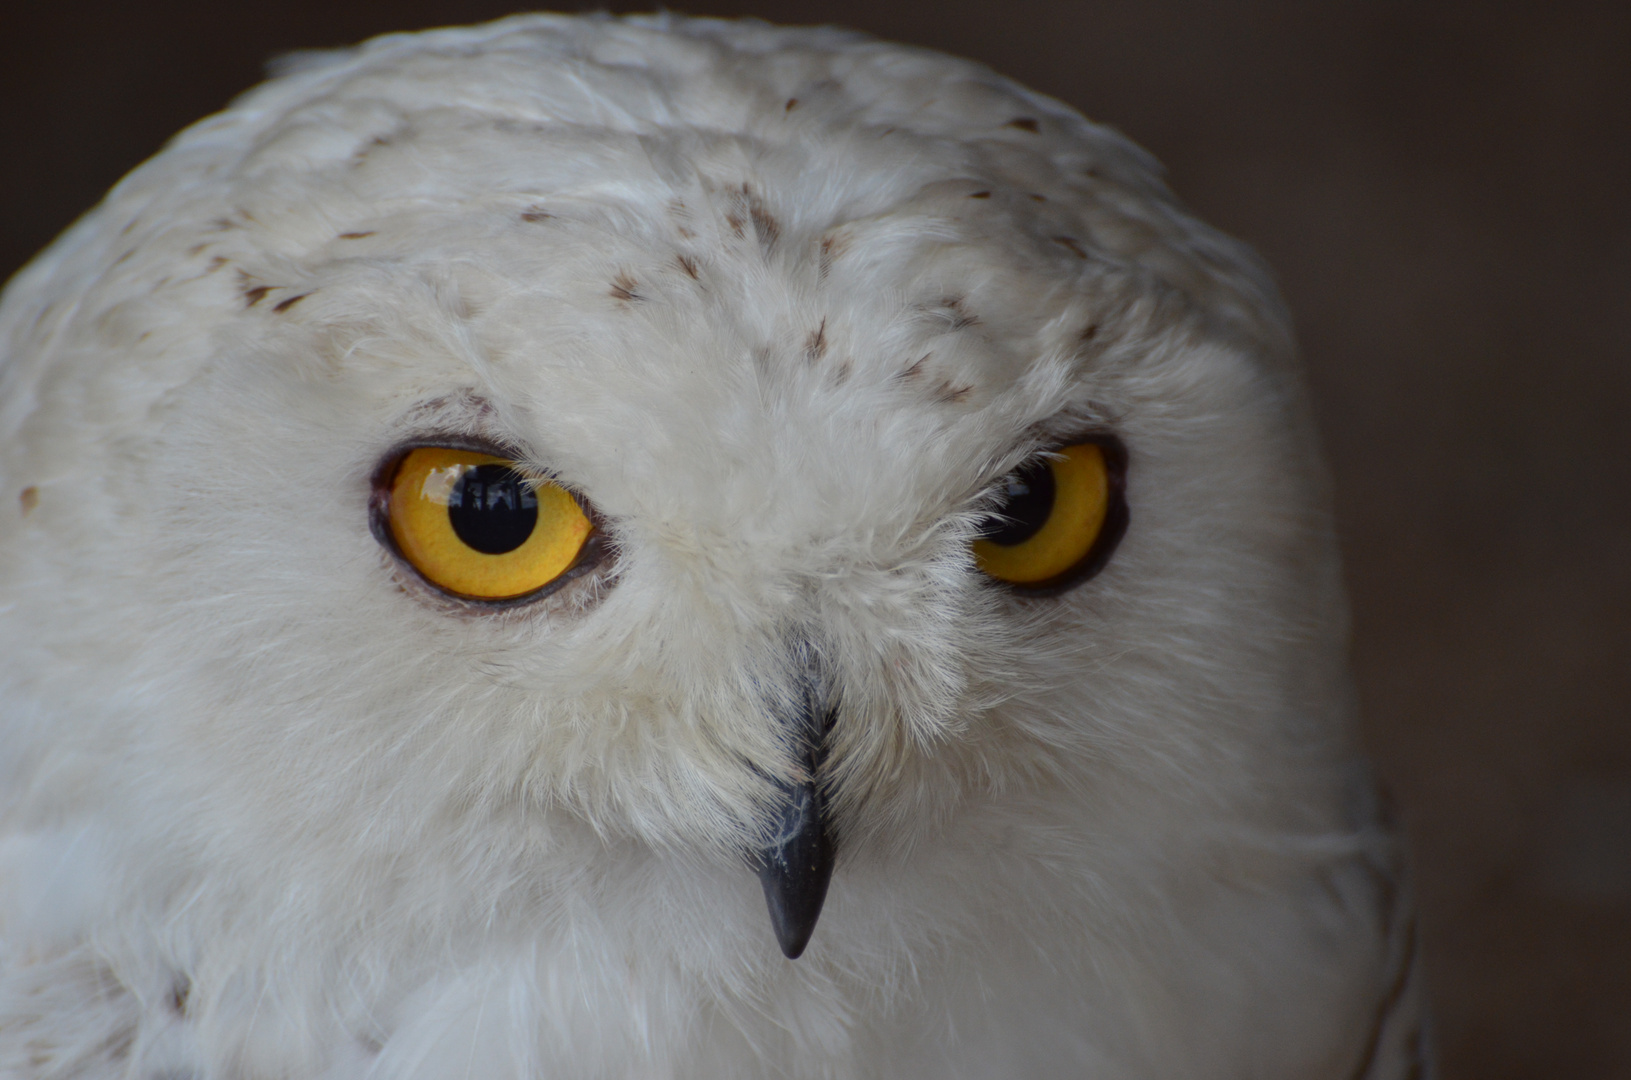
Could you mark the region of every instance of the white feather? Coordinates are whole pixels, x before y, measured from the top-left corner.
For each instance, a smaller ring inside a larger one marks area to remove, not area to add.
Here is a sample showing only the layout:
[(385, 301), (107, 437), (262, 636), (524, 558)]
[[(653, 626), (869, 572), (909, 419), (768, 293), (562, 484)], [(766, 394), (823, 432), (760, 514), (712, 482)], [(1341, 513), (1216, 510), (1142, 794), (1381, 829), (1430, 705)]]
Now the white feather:
[[(1256, 258), (1178, 208), (1148, 157), (1121, 137), (972, 63), (842, 32), (670, 17), (532, 17), (376, 41), (301, 61), (173, 141), (12, 282), (0, 307), (0, 469), (13, 509), (0, 513), (0, 939), (0, 1075), (32, 1077), (1294, 1077), (1401, 1076), (1421, 1054), (1394, 848), (1356, 764), (1339, 575), (1318, 460), (1282, 309)], [(370, 476), (394, 446), (431, 435), (490, 438), (594, 501), (619, 545), (616, 566), (538, 603), (485, 615), (437, 598), (369, 534)], [(761, 698), (790, 626), (819, 635), (838, 686), (839, 866), (810, 952), (784, 960), (742, 850), (779, 750)], [(1091, 428), (1126, 443), (1132, 528), (1104, 573), (1057, 600), (1016, 600), (981, 583), (967, 548), (991, 486), (1028, 455)]]

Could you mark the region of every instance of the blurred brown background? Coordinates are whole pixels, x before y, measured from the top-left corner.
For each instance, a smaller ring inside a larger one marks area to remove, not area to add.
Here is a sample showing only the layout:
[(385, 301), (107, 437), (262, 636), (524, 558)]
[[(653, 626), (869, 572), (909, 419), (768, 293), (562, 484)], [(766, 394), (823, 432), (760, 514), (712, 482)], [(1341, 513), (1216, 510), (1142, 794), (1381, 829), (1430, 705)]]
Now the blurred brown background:
[[(1413, 833), (1445, 1075), (1452, 1079), (1631, 1077), (1631, 422), (1631, 3), (1300, 2), (1296, 0), (1007, 0), (1001, 3), (834, 0), (695, 0), (680, 9), (797, 22), (836, 22), (978, 58), (1125, 131), (1165, 161), (1175, 188), (1205, 218), (1256, 245), (1277, 270), (1298, 320), (1332, 465), (1356, 616), (1354, 650), (1370, 745)], [(7, 275), (175, 131), (255, 82), (267, 57), (290, 48), (346, 44), (378, 32), (484, 19), (515, 10), (506, 0), (285, 0), (277, 5), (178, 0), (110, 4), (0, 1), (0, 275)]]

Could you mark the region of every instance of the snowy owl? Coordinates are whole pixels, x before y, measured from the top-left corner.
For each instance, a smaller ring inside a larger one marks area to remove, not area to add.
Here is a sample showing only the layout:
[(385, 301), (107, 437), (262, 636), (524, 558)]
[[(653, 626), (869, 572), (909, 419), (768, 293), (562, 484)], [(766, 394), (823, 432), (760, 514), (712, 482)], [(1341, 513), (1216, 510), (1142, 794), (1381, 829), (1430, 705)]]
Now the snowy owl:
[(0, 309), (0, 746), (0, 1076), (194, 1080), (517, 1078), (1401, 1078), (1427, 1069), (1408, 888), (1354, 737), (1339, 567), (1288, 322), (1260, 264), (1176, 205), (1148, 156), (1115, 133), (974, 63), (841, 31), (674, 17), (527, 16), (292, 58), (274, 79), (179, 136), (12, 281)]

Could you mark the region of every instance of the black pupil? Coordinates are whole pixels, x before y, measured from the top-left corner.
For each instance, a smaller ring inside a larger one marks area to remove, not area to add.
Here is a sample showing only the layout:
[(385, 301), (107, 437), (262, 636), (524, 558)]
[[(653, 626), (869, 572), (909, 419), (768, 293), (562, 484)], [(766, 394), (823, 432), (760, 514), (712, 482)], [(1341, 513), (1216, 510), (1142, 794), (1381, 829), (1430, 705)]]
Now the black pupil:
[(464, 471), (453, 488), (447, 505), (453, 530), (465, 544), (479, 552), (494, 555), (510, 552), (521, 546), (533, 532), (539, 515), (535, 491), (512, 469), (505, 465), (485, 464)]
[(1055, 499), (1055, 480), (1050, 462), (1046, 459), (1038, 459), (1007, 478), (1003, 505), (985, 521), (980, 534), (983, 539), (1000, 546), (1016, 546), (1032, 538), (1045, 525), (1051, 514)]

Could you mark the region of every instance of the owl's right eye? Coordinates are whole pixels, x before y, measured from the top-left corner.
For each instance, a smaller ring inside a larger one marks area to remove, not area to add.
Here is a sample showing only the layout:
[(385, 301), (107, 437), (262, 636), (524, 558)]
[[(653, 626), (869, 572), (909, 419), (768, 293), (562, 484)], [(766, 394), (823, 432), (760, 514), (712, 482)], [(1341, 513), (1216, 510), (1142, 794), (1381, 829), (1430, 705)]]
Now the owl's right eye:
[(521, 474), (510, 460), (474, 451), (444, 447), (417, 447), (400, 457), (385, 489), (384, 519), (398, 553), (431, 584), (458, 597), (486, 601), (516, 600), (538, 592), (565, 576), (577, 563), (595, 527), (575, 498), (560, 485)]
[(1054, 595), (1088, 579), (1107, 563), (1127, 526), (1128, 516), (1124, 495), (1125, 453), (1119, 442), (1107, 438), (1073, 443), (1034, 460), (1005, 479), (1001, 506), (989, 517), (972, 547), (976, 562), (985, 574), (1024, 595)]

